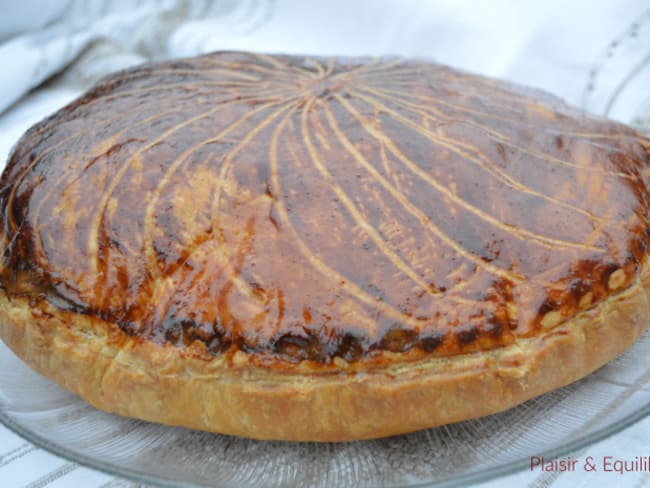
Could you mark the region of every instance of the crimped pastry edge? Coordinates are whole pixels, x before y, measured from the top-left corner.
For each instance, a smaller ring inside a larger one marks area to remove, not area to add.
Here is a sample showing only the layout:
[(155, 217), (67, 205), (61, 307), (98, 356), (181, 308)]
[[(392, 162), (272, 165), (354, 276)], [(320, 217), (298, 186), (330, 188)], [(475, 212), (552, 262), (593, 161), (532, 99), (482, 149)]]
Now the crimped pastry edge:
[(494, 350), (411, 362), (399, 361), (399, 355), (390, 354), (382, 367), (372, 367), (365, 371), (346, 371), (344, 365), (338, 373), (308, 370), (300, 372), (252, 366), (245, 361), (229, 361), (220, 356), (207, 360), (170, 345), (162, 345), (127, 336), (115, 325), (93, 316), (59, 310), (42, 299), (36, 304), (25, 298), (9, 297), (0, 289), (0, 336), (11, 349), (31, 367), (101, 410), (160, 423), (266, 440), (315, 441), (345, 441), (377, 438), (410, 432), (500, 412), (539, 395), (578, 380), (622, 353), (645, 331), (650, 320), (650, 273), (645, 270), (629, 287), (546, 332)]

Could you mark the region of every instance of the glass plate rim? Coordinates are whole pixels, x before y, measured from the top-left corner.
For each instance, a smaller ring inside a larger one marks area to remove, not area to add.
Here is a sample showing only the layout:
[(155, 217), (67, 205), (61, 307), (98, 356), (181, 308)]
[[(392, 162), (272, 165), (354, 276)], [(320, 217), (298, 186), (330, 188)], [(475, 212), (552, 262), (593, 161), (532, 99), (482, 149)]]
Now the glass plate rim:
[[(14, 421), (4, 410), (0, 409), (0, 422), (11, 431), (37, 446), (56, 456), (88, 468), (95, 469), (108, 475), (121, 477), (137, 482), (142, 482), (166, 488), (211, 488), (207, 485), (183, 482), (178, 482), (157, 477), (145, 472), (134, 469), (121, 467), (115, 464), (104, 463), (90, 456), (75, 453), (73, 450), (44, 438)], [(577, 438), (555, 448), (549, 449), (538, 454), (547, 458), (563, 456), (606, 439), (639, 422), (650, 415), (650, 403), (644, 407), (627, 416), (591, 433)], [(448, 477), (437, 481), (430, 481), (408, 486), (411, 488), (421, 488), (430, 487), (443, 488), (463, 486), (492, 480), (498, 477), (512, 474), (524, 470), (530, 461), (528, 457), (482, 470), (461, 475)]]

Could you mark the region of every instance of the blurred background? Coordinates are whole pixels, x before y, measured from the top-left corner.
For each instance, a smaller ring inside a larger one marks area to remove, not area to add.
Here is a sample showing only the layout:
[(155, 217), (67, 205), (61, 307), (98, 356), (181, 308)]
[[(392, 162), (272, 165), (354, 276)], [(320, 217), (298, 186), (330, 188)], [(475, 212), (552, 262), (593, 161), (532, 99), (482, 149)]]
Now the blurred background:
[(251, 50), (269, 52), (338, 55), (396, 55), (425, 58), (486, 75), (498, 77), (544, 89), (590, 111), (626, 122), (642, 122), (650, 107), (650, 3), (646, 0), (554, 0), (536, 1), (492, 0), (488, 2), (468, 0), (331, 0), (325, 1), (263, 0), (0, 0), (0, 65), (5, 69), (0, 80), (0, 161), (4, 161), (12, 143), (31, 124), (78, 95), (99, 78), (110, 72), (147, 61), (194, 55), (216, 50)]

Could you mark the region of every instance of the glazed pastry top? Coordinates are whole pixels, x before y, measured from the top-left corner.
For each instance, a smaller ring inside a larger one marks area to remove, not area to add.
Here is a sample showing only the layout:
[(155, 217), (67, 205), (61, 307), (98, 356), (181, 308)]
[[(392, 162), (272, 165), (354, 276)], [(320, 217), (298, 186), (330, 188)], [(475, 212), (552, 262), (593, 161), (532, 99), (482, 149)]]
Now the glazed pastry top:
[(213, 357), (234, 350), (292, 361), (307, 359), (326, 364), (336, 357), (353, 362), (384, 352), (407, 353), (412, 357), (443, 356), (498, 347), (552, 328), (629, 285), (638, 273), (650, 238), (648, 229), (650, 141), (626, 126), (585, 114), (546, 94), (424, 62), (395, 59), (327, 59), (224, 52), (135, 68), (104, 79), (87, 94), (29, 130), (16, 147), (3, 176), (0, 197), (3, 257), (0, 284), (10, 294), (36, 295), (61, 308), (98, 316), (143, 339), (185, 347), (196, 343)]

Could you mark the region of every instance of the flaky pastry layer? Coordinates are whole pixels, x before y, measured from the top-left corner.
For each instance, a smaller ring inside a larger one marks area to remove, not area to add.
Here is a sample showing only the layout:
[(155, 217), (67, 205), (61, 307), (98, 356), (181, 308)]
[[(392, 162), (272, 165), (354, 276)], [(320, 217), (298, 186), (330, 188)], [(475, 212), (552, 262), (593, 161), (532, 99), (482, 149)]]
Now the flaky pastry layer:
[(232, 357), (200, 357), (187, 350), (127, 336), (120, 328), (97, 317), (59, 310), (45, 301), (10, 297), (0, 292), (0, 336), (16, 354), (36, 370), (101, 410), (155, 422), (253, 438), (299, 441), (346, 441), (390, 436), (495, 413), (577, 380), (598, 368), (629, 347), (648, 327), (650, 274), (646, 271), (624, 290), (541, 335), (501, 348), (476, 353), (406, 362), (394, 353), (364, 370), (341, 361), (337, 370), (310, 366), (288, 369), (253, 366), (246, 354), (240, 351)]

